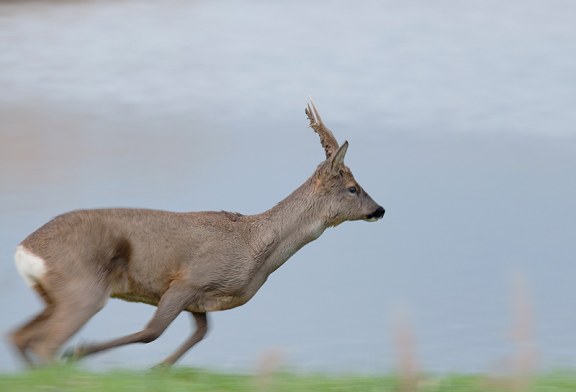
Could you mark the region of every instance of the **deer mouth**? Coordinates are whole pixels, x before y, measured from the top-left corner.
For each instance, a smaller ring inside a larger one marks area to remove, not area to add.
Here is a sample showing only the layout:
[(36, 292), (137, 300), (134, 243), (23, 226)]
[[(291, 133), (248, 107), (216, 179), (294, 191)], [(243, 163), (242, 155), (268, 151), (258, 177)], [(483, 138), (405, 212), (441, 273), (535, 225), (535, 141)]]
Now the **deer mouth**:
[(374, 222), (379, 220), (383, 218), (385, 211), (383, 207), (379, 206), (375, 211), (365, 217), (367, 218), (363, 219), (368, 222)]

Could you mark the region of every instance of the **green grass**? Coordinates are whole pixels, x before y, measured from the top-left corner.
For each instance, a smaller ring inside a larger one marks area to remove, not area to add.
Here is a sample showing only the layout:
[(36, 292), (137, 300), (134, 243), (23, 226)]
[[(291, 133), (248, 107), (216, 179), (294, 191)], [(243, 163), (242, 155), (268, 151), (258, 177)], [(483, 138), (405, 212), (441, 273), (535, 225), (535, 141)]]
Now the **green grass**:
[(562, 372), (539, 375), (529, 382), (520, 380), (497, 378), (481, 375), (455, 375), (422, 377), (415, 385), (408, 385), (394, 376), (327, 375), (282, 373), (256, 376), (236, 374), (226, 374), (200, 370), (181, 368), (164, 371), (160, 370), (148, 371), (112, 371), (104, 373), (95, 373), (79, 370), (73, 367), (58, 367), (14, 374), (0, 374), (0, 391), (41, 391), (45, 392), (86, 391), (112, 391), (116, 392), (135, 391), (253, 391), (257, 392), (332, 391), (349, 391), (368, 392), (372, 391), (415, 392), (509, 392), (576, 392), (576, 373)]

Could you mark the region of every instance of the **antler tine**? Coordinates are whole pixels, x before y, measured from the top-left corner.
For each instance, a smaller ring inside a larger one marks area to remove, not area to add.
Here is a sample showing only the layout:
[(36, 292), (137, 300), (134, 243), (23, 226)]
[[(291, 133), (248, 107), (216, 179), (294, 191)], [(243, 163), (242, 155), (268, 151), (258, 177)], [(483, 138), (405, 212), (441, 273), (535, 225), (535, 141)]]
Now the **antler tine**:
[(311, 98), (306, 108), (305, 112), (310, 122), (309, 126), (319, 135), (321, 143), (325, 151), (326, 155), (326, 159), (330, 158), (337, 150), (339, 146), (337, 141), (331, 131), (326, 127), (321, 118), (318, 111)]

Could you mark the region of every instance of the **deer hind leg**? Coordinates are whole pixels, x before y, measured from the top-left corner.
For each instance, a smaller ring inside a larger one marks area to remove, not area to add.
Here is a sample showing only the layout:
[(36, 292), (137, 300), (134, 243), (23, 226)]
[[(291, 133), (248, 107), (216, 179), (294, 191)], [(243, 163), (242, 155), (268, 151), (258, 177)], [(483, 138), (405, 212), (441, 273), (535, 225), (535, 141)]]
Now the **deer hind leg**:
[(37, 330), (31, 343), (30, 349), (42, 363), (51, 363), (56, 361), (56, 355), (61, 346), (73, 335), (95, 314), (105, 305), (108, 295), (108, 289), (103, 285), (98, 283), (85, 281), (77, 281), (72, 284), (66, 285), (55, 290), (52, 296), (54, 300), (53, 308), (48, 317), (44, 322), (41, 329)]
[(167, 291), (162, 296), (160, 300), (156, 311), (153, 317), (141, 331), (105, 342), (78, 346), (72, 354), (76, 359), (99, 352), (113, 348), (133, 343), (148, 343), (157, 339), (180, 313), (187, 308), (194, 299), (196, 294), (191, 288), (184, 284), (180, 283), (173, 283)]
[(194, 319), (196, 326), (195, 332), (172, 354), (156, 366), (159, 367), (164, 367), (171, 366), (196, 344), (202, 340), (206, 334), (208, 329), (207, 313), (201, 313), (191, 312)]
[(34, 283), (33, 288), (40, 296), (46, 305), (44, 309), (27, 323), (13, 331), (10, 335), (10, 339), (13, 344), (24, 361), (30, 366), (34, 366), (34, 361), (29, 355), (28, 351), (44, 327), (47, 320), (49, 320), (54, 310), (54, 302), (39, 283)]

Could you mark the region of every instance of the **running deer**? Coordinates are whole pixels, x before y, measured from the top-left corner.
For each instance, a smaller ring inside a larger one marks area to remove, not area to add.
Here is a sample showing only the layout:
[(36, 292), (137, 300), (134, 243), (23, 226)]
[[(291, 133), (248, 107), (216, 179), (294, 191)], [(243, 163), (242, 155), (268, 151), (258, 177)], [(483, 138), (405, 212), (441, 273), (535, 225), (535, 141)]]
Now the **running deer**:
[(13, 332), (10, 337), (17, 351), (29, 365), (52, 363), (60, 347), (103, 307), (109, 297), (158, 306), (154, 315), (141, 331), (101, 343), (80, 345), (67, 354), (75, 359), (130, 343), (148, 343), (157, 339), (181, 312), (188, 312), (195, 323), (195, 330), (182, 345), (158, 365), (172, 365), (205, 336), (208, 328), (207, 312), (230, 309), (244, 304), (250, 300), (271, 274), (303, 246), (319, 237), (326, 228), (336, 226), (345, 221), (360, 220), (375, 221), (383, 217), (385, 211), (359, 185), (344, 162), (348, 141), (340, 146), (330, 130), (323, 123), (311, 100), (305, 111), (312, 129), (319, 135), (326, 157), (307, 181), (274, 207), (260, 214), (250, 215), (221, 211), (179, 213), (153, 210), (120, 208), (72, 211), (56, 217), (27, 237), (17, 248), (15, 256), (17, 268), (25, 280), (40, 296), (46, 306), (37, 316)]

